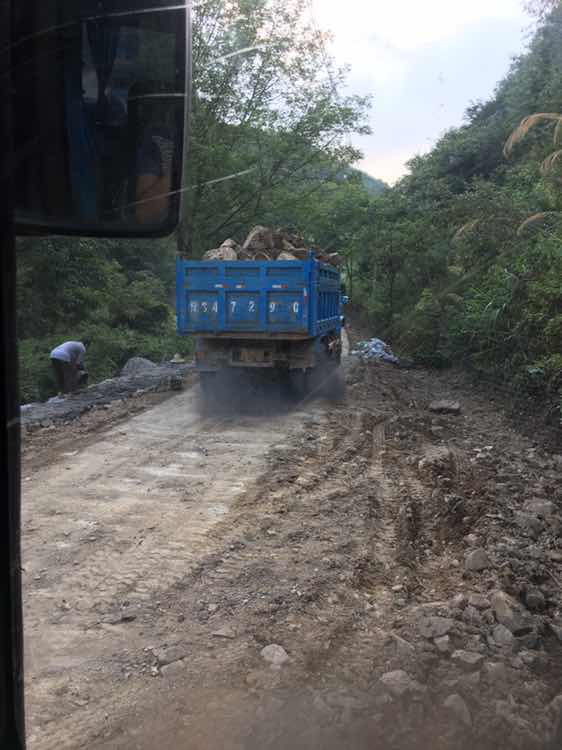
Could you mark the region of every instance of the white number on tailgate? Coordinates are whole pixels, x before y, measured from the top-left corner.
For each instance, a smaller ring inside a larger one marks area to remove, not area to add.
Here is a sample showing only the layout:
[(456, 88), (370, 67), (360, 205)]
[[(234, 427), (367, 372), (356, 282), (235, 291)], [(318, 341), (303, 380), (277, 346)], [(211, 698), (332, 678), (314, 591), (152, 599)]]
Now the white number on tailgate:
[(299, 314), (300, 307), (299, 302), (295, 301), (292, 306), (294, 314), (297, 315)]
[(201, 303), (201, 308), (202, 312), (207, 313), (208, 311), (208, 303), (204, 301), (204, 302)]
[(273, 313), (275, 312), (277, 308), (277, 304), (274, 302), (270, 302), (269, 305), (269, 310), (272, 314)]
[(256, 308), (255, 300), (250, 300), (249, 303), (248, 308), (250, 313), (254, 312)]
[(231, 300), (230, 303), (232, 313), (234, 313), (236, 309), (237, 304), (236, 300)]
[(218, 301), (214, 301), (216, 302), (213, 302), (212, 309), (213, 313), (218, 313)]
[(192, 301), (190, 304), (190, 312), (196, 314), (198, 311), (198, 304), (196, 301)]

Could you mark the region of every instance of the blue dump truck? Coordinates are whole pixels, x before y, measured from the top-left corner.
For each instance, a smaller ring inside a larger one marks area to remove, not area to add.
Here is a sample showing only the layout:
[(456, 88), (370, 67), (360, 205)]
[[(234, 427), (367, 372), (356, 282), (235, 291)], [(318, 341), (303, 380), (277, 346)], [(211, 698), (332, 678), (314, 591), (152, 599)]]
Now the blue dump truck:
[(267, 261), (188, 261), (178, 257), (176, 292), (178, 333), (194, 335), (196, 342), (196, 365), (201, 377), (202, 390), (208, 395), (213, 394), (218, 375), (233, 371), (266, 369), (282, 371), (302, 396), (333, 375), (341, 360), (342, 296), (340, 272), (333, 266), (319, 262), (311, 251), (307, 260)]

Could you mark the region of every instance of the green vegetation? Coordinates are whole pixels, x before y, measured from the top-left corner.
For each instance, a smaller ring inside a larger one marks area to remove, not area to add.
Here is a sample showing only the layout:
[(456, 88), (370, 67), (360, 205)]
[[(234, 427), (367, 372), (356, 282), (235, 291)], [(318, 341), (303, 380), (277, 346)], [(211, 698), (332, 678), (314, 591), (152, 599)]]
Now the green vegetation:
[(110, 376), (133, 354), (159, 359), (182, 349), (174, 332), (173, 289), (175, 252), (195, 258), (230, 236), (240, 241), (255, 223), (301, 229), (310, 243), (345, 254), (347, 290), (369, 318), (374, 332), (429, 366), (462, 363), (536, 397), (560, 404), (562, 385), (562, 84), (562, 8), (559, 2), (540, 0), (531, 3), (539, 25), (527, 52), (517, 59), (490, 101), (471, 104), (463, 125), (446, 133), (428, 154), (411, 159), (410, 173), (391, 188), (353, 167), (361, 155), (349, 145), (351, 134), (367, 132), (368, 99), (338, 94), (346, 72), (335, 68), (325, 52), (325, 37), (307, 19), (307, 0), (204, 0), (196, 5), (194, 31), (194, 91), (185, 219), (175, 238), (164, 241), (25, 240), (20, 243), (19, 303), (23, 400), (43, 397), (51, 392), (48, 356), (50, 347), (64, 338), (79, 337), (89, 342), (88, 359), (94, 380)]
[(299, 206), (313, 201), (319, 188), (327, 180), (340, 178), (360, 154), (348, 142), (352, 133), (367, 133), (366, 116), (369, 102), (365, 97), (339, 95), (338, 90), (345, 79), (345, 71), (335, 69), (325, 53), (325, 37), (311, 22), (308, 0), (203, 0), (195, 7), (193, 49), (194, 71), (194, 90), (187, 192), (187, 216), (180, 233), (179, 248), (181, 254), (197, 257), (229, 236), (241, 240), (253, 224), (294, 224)]
[(87, 346), (87, 362), (92, 382), (115, 374), (131, 355), (142, 355), (157, 361), (191, 345), (174, 334), (174, 280), (176, 251), (195, 258), (230, 235), (242, 239), (254, 223), (308, 227), (307, 207), (313, 207), (321, 192), (330, 201), (334, 190), (362, 180), (360, 173), (350, 174), (349, 167), (360, 155), (349, 144), (350, 134), (369, 132), (364, 120), (369, 104), (365, 98), (337, 94), (345, 72), (334, 69), (325, 52), (325, 38), (310, 21), (307, 0), (202, 0), (195, 8), (193, 55), (194, 66), (190, 150), (187, 165), (186, 216), (176, 238), (161, 242), (30, 239), (20, 242), (18, 258), (18, 313), (22, 402), (43, 398), (54, 393), (49, 360), (50, 349), (62, 340), (79, 337)]
[(21, 399), (25, 402), (46, 398), (55, 391), (48, 353), (63, 340), (76, 339), (84, 341), (87, 346), (87, 366), (94, 381), (114, 376), (130, 356), (144, 356), (158, 362), (178, 352), (187, 353), (192, 343), (176, 335), (172, 301), (173, 297), (175, 248), (172, 241), (101, 241), (78, 239), (49, 238), (20, 240), (18, 248), (18, 329), (20, 341), (20, 367)]
[(375, 178), (360, 170), (351, 169), (351, 172), (359, 175), (363, 185), (369, 194), (372, 196), (381, 195), (388, 186), (381, 180)]
[(364, 225), (347, 248), (354, 259), (355, 300), (367, 309), (375, 331), (428, 364), (461, 362), (512, 387), (559, 404), (562, 383), (562, 121), (562, 9), (560, 3), (539, 2), (534, 5), (542, 20), (527, 53), (517, 59), (489, 102), (473, 104), (467, 111), (465, 124), (446, 133), (429, 153), (410, 161), (410, 174), (361, 209), (365, 213)]

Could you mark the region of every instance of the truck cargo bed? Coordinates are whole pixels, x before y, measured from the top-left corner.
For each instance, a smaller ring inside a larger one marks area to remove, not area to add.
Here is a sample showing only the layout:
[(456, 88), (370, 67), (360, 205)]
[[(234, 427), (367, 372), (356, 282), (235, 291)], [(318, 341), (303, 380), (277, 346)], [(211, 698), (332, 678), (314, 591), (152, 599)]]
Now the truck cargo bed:
[(235, 334), (250, 338), (257, 335), (279, 338), (285, 334), (287, 338), (316, 337), (328, 332), (340, 330), (340, 273), (333, 267), (320, 263), (312, 256), (306, 261), (189, 261), (177, 258), (177, 325), (179, 333), (213, 337)]

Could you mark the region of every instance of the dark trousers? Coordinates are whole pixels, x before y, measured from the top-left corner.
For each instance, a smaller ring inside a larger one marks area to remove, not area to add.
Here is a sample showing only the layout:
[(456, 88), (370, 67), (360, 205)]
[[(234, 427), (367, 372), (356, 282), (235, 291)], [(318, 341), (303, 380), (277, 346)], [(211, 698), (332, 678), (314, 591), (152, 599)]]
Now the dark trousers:
[(69, 393), (75, 390), (79, 383), (79, 373), (76, 364), (53, 358), (51, 360), (57, 384), (58, 392)]

